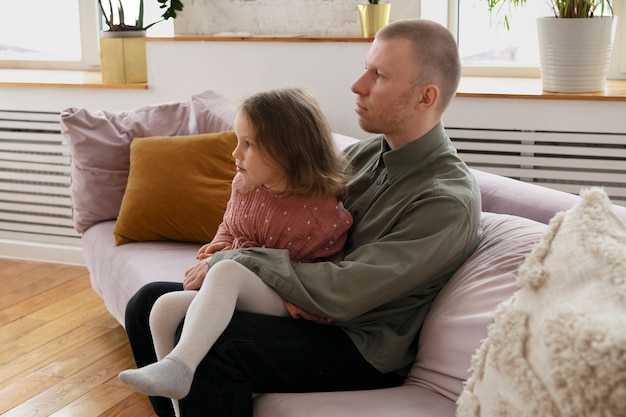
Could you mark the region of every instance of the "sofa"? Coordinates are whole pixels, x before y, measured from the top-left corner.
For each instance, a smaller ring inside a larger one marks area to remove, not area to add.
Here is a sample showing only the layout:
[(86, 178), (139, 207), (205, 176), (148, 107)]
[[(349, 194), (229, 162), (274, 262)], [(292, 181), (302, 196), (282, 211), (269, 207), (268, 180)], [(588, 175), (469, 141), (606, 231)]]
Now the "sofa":
[[(229, 150), (234, 141), (231, 130), (236, 104), (214, 91), (204, 91), (182, 102), (161, 103), (121, 112), (67, 108), (61, 115), (61, 127), (71, 152), (73, 218), (76, 230), (82, 234), (83, 252), (93, 288), (102, 298), (107, 308), (122, 326), (126, 302), (142, 285), (153, 281), (182, 281), (184, 270), (195, 263), (195, 254), (201, 243), (210, 239), (228, 197), (232, 166)], [(481, 188), (483, 236), (474, 253), (446, 284), (434, 302), (419, 336), (417, 356), (409, 375), (401, 386), (381, 390), (322, 393), (275, 393), (258, 395), (255, 399), (254, 417), (340, 416), (377, 417), (411, 416), (452, 417), (457, 411), (457, 402), (462, 394), (466, 399), (463, 415), (486, 415), (487, 401), (502, 402), (502, 397), (483, 400), (483, 393), (493, 392), (485, 378), (466, 384), (480, 364), (483, 373), (487, 354), (483, 352), (482, 363), (476, 364), (477, 352), (485, 349), (498, 307), (518, 294), (518, 271), (529, 256), (551, 231), (551, 220), (559, 213), (568, 213), (584, 201), (582, 197), (476, 170), (472, 170)], [(617, 234), (616, 242), (626, 245), (622, 232), (626, 218), (626, 209), (603, 201)], [(338, 146), (344, 146), (356, 140), (336, 133)], [(607, 394), (620, 403), (626, 394)], [(606, 292), (624, 295), (622, 282), (617, 290)], [(625, 267), (626, 259), (618, 257), (617, 267)], [(581, 260), (564, 257), (563, 265)], [(207, 230), (196, 230), (206, 222)], [(497, 377), (489, 383), (499, 385)], [(616, 368), (623, 373), (624, 363)], [(521, 413), (500, 415), (533, 415)], [(611, 273), (619, 278), (620, 271)], [(196, 204), (205, 206), (193, 210)]]

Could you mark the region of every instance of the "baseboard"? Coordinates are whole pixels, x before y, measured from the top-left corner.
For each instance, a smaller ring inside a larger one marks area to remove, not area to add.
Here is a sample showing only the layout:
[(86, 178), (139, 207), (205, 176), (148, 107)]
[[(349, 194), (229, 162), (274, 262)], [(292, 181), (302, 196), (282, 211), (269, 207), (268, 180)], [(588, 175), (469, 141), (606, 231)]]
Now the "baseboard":
[(79, 265), (85, 265), (81, 247), (65, 245), (37, 243), (12, 240), (6, 240), (0, 239), (0, 257), (45, 262)]

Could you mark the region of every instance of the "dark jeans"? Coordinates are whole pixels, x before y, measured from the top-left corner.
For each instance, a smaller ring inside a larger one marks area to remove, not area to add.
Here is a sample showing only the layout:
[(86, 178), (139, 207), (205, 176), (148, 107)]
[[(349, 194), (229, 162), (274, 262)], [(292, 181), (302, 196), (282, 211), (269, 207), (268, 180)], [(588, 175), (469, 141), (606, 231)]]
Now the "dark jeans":
[[(252, 416), (252, 393), (334, 391), (381, 388), (398, 385), (403, 381), (403, 377), (394, 373), (386, 374), (381, 373), (364, 360), (357, 348), (343, 330), (336, 326), (316, 324), (305, 320), (297, 320), (287, 317), (277, 317), (241, 312), (235, 312), (231, 322), (197, 369), (189, 396), (180, 401), (181, 414), (185, 417), (194, 416), (227, 417)], [(138, 368), (154, 362), (156, 358), (148, 324), (149, 313), (156, 299), (164, 293), (181, 290), (182, 284), (158, 282), (145, 285), (127, 304), (125, 320), (126, 329)], [(150, 400), (158, 416), (174, 416), (170, 400), (152, 396)]]

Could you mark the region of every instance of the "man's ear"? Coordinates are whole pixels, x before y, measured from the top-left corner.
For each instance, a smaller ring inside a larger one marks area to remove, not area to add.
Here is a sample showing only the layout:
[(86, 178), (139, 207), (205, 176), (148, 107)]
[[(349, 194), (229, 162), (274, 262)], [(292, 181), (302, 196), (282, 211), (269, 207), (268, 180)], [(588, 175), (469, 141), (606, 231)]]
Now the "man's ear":
[(436, 85), (432, 84), (428, 84), (422, 88), (421, 95), (418, 101), (418, 109), (424, 110), (424, 109), (432, 107), (437, 103), (440, 93), (439, 89)]

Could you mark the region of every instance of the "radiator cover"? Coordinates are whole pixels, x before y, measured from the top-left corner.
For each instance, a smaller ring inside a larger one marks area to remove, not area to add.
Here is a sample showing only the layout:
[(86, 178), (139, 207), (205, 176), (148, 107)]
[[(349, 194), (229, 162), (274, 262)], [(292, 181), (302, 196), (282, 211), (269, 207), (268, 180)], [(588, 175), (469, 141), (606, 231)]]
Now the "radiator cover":
[(4, 110), (0, 110), (0, 239), (76, 246), (80, 246), (80, 237), (73, 228), (70, 194), (70, 155), (60, 130), (59, 113)]
[[(60, 129), (59, 112), (45, 112), (0, 110), (0, 239), (74, 246), (80, 246), (80, 235), (73, 229), (70, 193), (70, 155)], [(576, 194), (584, 187), (602, 186), (615, 204), (626, 206), (626, 134), (591, 132), (535, 131), (445, 127), (461, 157), (470, 167)]]
[(575, 194), (579, 194), (582, 187), (603, 186), (613, 203), (626, 206), (626, 134), (598, 132), (529, 131), (519, 130), (471, 129), (456, 127), (445, 127), (461, 158), (471, 167), (496, 174), (525, 181)]

